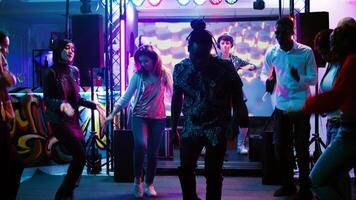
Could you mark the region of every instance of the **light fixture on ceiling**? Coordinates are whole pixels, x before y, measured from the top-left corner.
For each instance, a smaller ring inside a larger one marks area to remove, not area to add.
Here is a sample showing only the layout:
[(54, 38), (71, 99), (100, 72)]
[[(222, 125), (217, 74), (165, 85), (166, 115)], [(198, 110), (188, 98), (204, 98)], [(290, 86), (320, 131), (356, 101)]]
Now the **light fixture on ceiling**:
[(80, 8), (81, 13), (86, 14), (93, 12), (91, 10), (91, 0), (80, 0), (82, 4)]
[(223, 1), (221, 0), (209, 0), (212, 5), (217, 5), (221, 3)]
[(225, 0), (225, 2), (231, 5), (236, 3), (238, 0)]
[(185, 6), (189, 4), (190, 2), (190, 0), (177, 0), (177, 1), (181, 6)]
[(207, 1), (205, 0), (194, 0), (194, 3), (198, 5), (202, 5)]
[(139, 7), (142, 6), (145, 0), (131, 0), (131, 1), (135, 7)]
[(148, 0), (149, 4), (153, 6), (158, 6), (161, 2), (161, 0)]
[(265, 4), (264, 0), (255, 0), (257, 1), (253, 2), (253, 9), (259, 10), (263, 10), (265, 8)]

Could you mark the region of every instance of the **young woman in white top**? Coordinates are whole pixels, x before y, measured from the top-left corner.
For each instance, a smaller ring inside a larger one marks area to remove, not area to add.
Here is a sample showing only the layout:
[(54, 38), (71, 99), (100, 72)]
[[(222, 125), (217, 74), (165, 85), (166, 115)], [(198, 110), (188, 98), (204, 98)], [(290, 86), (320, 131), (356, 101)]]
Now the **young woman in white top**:
[[(170, 89), (172, 84), (172, 80), (167, 70), (163, 67), (159, 56), (151, 45), (143, 45), (135, 52), (134, 57), (136, 71), (134, 73), (131, 79), (127, 90), (120, 99), (110, 115), (108, 116), (107, 121), (112, 120), (114, 115), (123, 108), (127, 107), (132, 97), (135, 96), (132, 107), (133, 107), (132, 125), (134, 141), (134, 193), (135, 197), (140, 198), (145, 194), (147, 196), (156, 196), (157, 194), (153, 185), (159, 148), (161, 139), (165, 130), (166, 118), (164, 99), (166, 89)], [(142, 180), (144, 172), (144, 156), (147, 152), (147, 166), (145, 172), (145, 187), (143, 190)]]

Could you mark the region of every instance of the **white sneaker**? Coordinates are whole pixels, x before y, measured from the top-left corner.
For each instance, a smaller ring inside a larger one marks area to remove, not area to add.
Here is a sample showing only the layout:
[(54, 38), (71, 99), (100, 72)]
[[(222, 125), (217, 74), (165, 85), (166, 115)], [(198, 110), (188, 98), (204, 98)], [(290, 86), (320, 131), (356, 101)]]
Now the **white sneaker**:
[(134, 186), (133, 193), (136, 198), (142, 198), (143, 196), (143, 184), (141, 183), (134, 183)]
[(157, 196), (157, 192), (156, 192), (154, 187), (153, 184), (148, 185), (148, 184), (145, 185), (144, 194), (148, 197), (155, 197)]
[(206, 147), (204, 146), (201, 151), (200, 155), (202, 155), (202, 156), (206, 154)]
[(238, 153), (242, 155), (247, 155), (248, 154), (248, 150), (244, 147), (246, 146), (243, 146), (238, 148)]

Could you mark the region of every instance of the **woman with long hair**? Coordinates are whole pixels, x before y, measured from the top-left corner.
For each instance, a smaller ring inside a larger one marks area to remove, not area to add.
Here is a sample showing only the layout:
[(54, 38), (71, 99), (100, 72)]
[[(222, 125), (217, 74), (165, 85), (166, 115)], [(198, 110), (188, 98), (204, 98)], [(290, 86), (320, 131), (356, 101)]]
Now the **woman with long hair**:
[[(135, 197), (140, 198), (144, 195), (152, 197), (157, 195), (153, 185), (160, 143), (165, 129), (166, 119), (164, 100), (164, 96), (166, 89), (170, 89), (172, 84), (171, 77), (166, 69), (163, 67), (159, 56), (151, 45), (143, 45), (134, 53), (134, 58), (136, 70), (131, 79), (127, 90), (119, 100), (112, 112), (107, 118), (107, 121), (111, 121), (116, 113), (122, 109), (128, 106), (131, 99), (135, 94), (134, 100), (132, 104), (132, 124), (134, 143), (134, 192)], [(147, 166), (145, 172), (145, 187), (143, 190), (144, 156), (147, 151)]]

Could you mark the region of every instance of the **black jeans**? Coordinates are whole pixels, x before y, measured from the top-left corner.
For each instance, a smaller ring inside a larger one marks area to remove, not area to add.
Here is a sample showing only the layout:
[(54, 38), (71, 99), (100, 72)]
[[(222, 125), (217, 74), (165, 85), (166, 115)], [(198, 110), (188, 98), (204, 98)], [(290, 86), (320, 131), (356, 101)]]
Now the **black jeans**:
[(210, 199), (215, 200), (221, 199), (222, 181), (223, 183), (222, 168), (224, 159), (224, 155), (226, 150), (226, 140), (223, 141), (215, 146), (212, 146), (206, 138), (202, 136), (193, 136), (195, 137), (184, 138), (181, 140), (180, 155), (181, 165), (179, 169), (179, 176), (181, 184), (183, 195), (183, 199), (186, 200), (197, 199), (196, 190), (195, 174), (195, 170), (197, 166), (197, 161), (200, 155), (201, 151), (204, 146), (206, 147), (205, 162), (205, 174), (207, 187), (206, 190), (206, 199)]
[(301, 112), (297, 112), (289, 113), (275, 108), (275, 149), (278, 162), (279, 161), (281, 169), (282, 184), (286, 186), (287, 185), (293, 185), (293, 169), (295, 160), (294, 155), (293, 146), (295, 147), (296, 153), (297, 162), (299, 170), (299, 179), (300, 187), (305, 188), (310, 188), (309, 173), (309, 159), (310, 161), (309, 152), (310, 124), (310, 115), (306, 115)]
[(78, 135), (80, 135), (78, 131), (82, 132), (82, 131), (79, 125), (73, 125), (55, 124), (51, 123), (51, 127), (53, 131), (54, 135), (58, 140), (60, 145), (62, 145), (69, 153), (72, 157), (72, 160), (70, 164), (66, 175), (62, 184), (56, 194), (61, 193), (62, 196), (70, 196), (73, 192), (74, 188), (77, 181), (81, 175), (86, 161), (84, 140), (83, 137), (79, 138)]
[(11, 200), (15, 200), (16, 198), (20, 183), (22, 174), (24, 169), (24, 165), (17, 152), (15, 147), (12, 143), (10, 135), (10, 131), (8, 126), (6, 122), (2, 120), (0, 115), (0, 158), (1, 162), (0, 167), (0, 185), (1, 183), (0, 191), (0, 195), (4, 197), (4, 199)]

